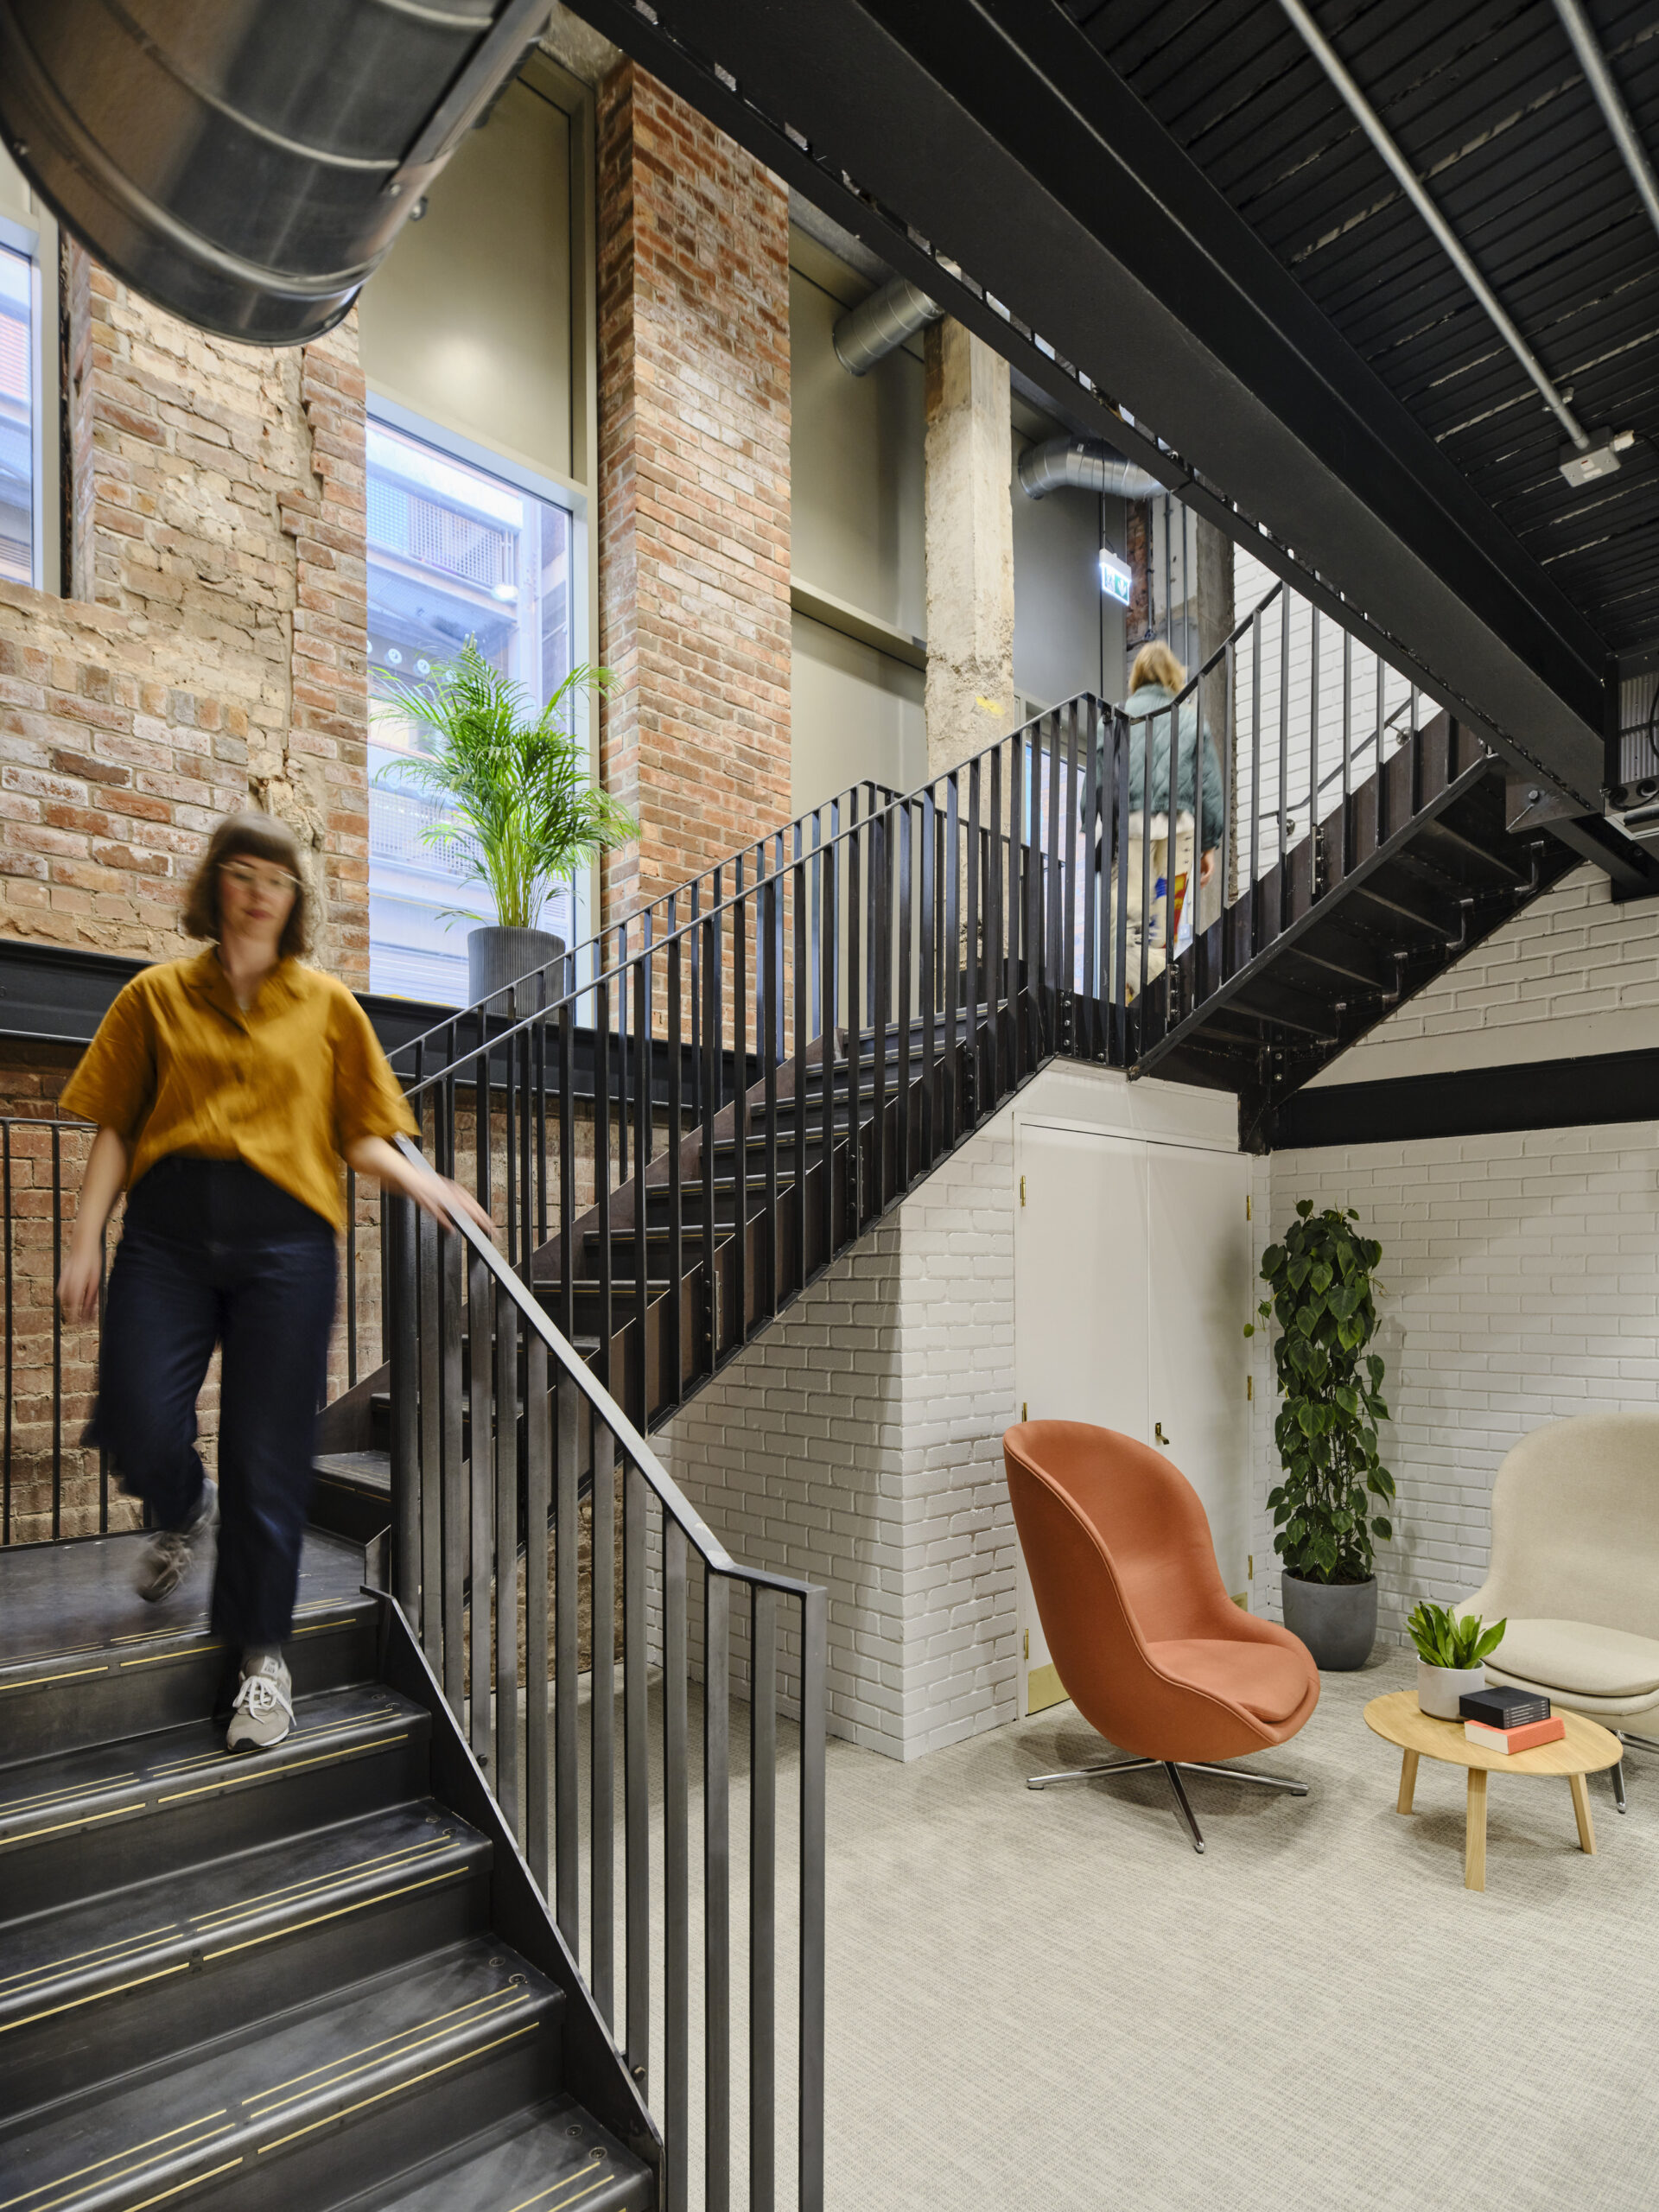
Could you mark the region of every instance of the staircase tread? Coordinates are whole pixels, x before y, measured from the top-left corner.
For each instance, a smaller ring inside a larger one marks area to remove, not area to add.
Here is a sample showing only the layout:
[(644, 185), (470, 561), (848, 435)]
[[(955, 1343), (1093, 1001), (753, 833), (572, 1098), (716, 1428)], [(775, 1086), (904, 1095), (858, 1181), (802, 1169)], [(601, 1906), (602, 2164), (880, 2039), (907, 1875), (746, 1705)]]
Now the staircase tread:
[(390, 1452), (366, 1449), (319, 1453), (312, 1461), (314, 1471), (340, 1481), (353, 1483), (389, 1497), (391, 1489), (391, 1465)]
[(191, 1868), (184, 1891), (176, 1870), (35, 1916), (5, 1929), (0, 1980), (0, 2033), (164, 1976), (210, 1970), (219, 1960), (402, 1895), (473, 1878), (490, 1861), (488, 1840), (433, 1799), (413, 1800)]
[[(191, 1572), (174, 1593), (157, 1605), (146, 1603), (132, 1586), (138, 1560), (148, 1539), (141, 1531), (63, 1542), (0, 1548), (0, 1689), (9, 1687), (7, 1674), (35, 1663), (69, 1672), (59, 1664), (113, 1647), (206, 1637), (213, 1570), (212, 1547), (194, 1560)], [(308, 1530), (301, 1565), (297, 1612), (301, 1617), (362, 1602), (362, 1548), (314, 1529)]]
[(580, 2205), (582, 2212), (643, 2212), (654, 2202), (652, 2173), (572, 2099), (561, 2098), (542, 2104), (390, 2185), (354, 2201), (347, 2212), (565, 2212)]
[(424, 1710), (383, 1684), (372, 1682), (334, 1688), (296, 1700), (296, 1730), (283, 1744), (252, 1758), (226, 1751), (223, 1723), (207, 1718), (137, 1737), (115, 1739), (0, 1768), (0, 1848), (91, 1823), (161, 1808), (181, 1796), (202, 1798), (223, 1789), (270, 1783), (285, 1772), (385, 1748), (428, 1724)]
[(240, 2031), (130, 2075), (124, 2082), (86, 2088), (0, 2133), (0, 2157), (11, 2200), (25, 2206), (48, 2201), (55, 2212), (127, 2212), (163, 2200), (409, 2091), (555, 2018), (563, 2005), (563, 1993), (494, 1936), (474, 1938), (274, 2018), (260, 2034)]

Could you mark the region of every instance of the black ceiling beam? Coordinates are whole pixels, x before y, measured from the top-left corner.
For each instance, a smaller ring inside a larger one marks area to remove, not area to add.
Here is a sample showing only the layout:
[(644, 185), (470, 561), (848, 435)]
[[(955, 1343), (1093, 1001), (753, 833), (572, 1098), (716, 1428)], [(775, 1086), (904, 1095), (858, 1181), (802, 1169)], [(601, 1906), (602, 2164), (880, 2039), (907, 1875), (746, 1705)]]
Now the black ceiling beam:
[[(579, 0), (578, 12), (1006, 355), (1073, 415), (1096, 416), (1105, 435), (1303, 589), (1312, 572), (1360, 632), (1386, 636), (1389, 655), (1433, 696), (1589, 812), (1602, 804), (1612, 662), (1604, 642), (1052, 0)], [(1137, 419), (1127, 423), (1067, 369), (1071, 362)]]

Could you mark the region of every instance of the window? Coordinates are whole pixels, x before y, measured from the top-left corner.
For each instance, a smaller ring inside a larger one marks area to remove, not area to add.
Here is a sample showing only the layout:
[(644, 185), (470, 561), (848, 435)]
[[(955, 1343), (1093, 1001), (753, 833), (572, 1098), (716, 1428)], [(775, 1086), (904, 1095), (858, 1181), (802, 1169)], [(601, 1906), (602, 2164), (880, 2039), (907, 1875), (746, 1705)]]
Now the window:
[[(572, 515), (551, 496), (539, 496), (521, 472), (501, 475), (464, 457), (436, 429), (423, 436), (385, 420), (371, 419), (367, 436), (367, 579), (370, 693), (370, 943), (372, 991), (453, 1006), (467, 1002), (466, 938), (470, 926), (495, 919), (485, 887), (466, 880), (423, 842), (423, 832), (442, 817), (442, 804), (398, 775), (398, 762), (423, 748), (426, 734), (384, 701), (388, 677), (421, 682), (474, 638), (486, 658), (540, 705), (571, 669)], [(540, 925), (573, 941), (579, 925), (573, 886), (564, 885), (547, 900)]]
[(27, 586), (41, 582), (36, 512), (36, 401), (33, 334), (36, 320), (36, 276), (31, 257), (0, 242), (0, 577)]

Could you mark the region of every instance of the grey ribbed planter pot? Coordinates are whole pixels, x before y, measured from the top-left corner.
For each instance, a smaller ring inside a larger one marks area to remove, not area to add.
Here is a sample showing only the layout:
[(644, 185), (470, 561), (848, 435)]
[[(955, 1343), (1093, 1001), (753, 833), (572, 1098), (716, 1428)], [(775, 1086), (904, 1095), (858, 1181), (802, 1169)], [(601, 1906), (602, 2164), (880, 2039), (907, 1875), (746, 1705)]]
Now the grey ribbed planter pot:
[[(467, 941), (469, 976), (469, 1002), (474, 1004), (565, 955), (565, 941), (554, 934), (537, 930), (483, 925), (470, 931)], [(555, 969), (547, 978), (546, 1002), (551, 1003), (563, 995), (563, 972)], [(533, 988), (520, 1014), (533, 1007), (537, 998)]]
[(1281, 1602), (1285, 1625), (1304, 1643), (1321, 1671), (1354, 1671), (1364, 1666), (1376, 1640), (1378, 1605), (1377, 1584), (1374, 1577), (1359, 1585), (1326, 1585), (1305, 1581), (1286, 1571), (1281, 1577)]

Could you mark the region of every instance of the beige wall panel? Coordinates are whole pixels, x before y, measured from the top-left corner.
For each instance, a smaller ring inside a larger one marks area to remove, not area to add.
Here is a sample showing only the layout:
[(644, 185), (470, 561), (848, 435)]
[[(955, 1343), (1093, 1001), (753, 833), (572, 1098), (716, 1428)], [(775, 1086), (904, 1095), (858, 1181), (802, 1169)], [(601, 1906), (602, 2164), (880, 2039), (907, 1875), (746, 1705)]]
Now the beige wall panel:
[(790, 278), (791, 441), (792, 575), (915, 636), (925, 629), (923, 460), (925, 429), (922, 363), (901, 348), (861, 378), (851, 377), (835, 357), (831, 331), (845, 307), (791, 265)]
[(566, 480), (571, 474), (571, 243), (569, 121), (564, 112), (523, 83), (512, 85), (483, 129), (469, 133), (434, 187), (425, 218), (409, 226), (362, 295), (359, 308), (362, 363), (371, 388), (460, 433)]
[(791, 620), (791, 808), (798, 815), (866, 777), (906, 791), (920, 784), (927, 772), (923, 673), (798, 613)]

